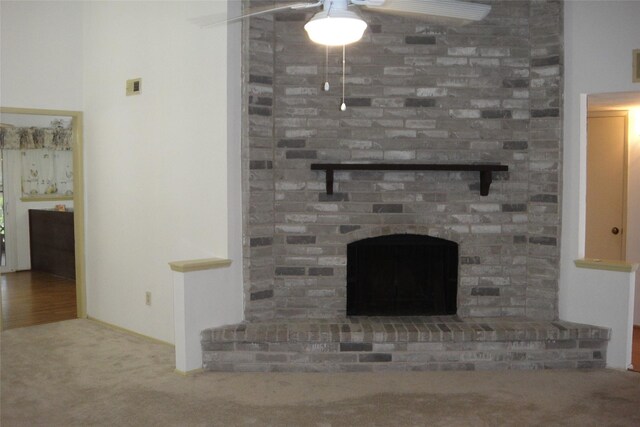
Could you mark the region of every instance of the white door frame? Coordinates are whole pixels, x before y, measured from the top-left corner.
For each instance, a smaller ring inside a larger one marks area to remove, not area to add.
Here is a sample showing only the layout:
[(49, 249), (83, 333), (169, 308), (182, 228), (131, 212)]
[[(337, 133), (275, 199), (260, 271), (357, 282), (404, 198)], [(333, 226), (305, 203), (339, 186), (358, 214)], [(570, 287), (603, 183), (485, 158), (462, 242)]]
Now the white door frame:
[(39, 109), (4, 107), (0, 107), (0, 112), (7, 114), (42, 115), (49, 116), (64, 116), (71, 117), (72, 121), (73, 155), (74, 193), (73, 199), (74, 205), (75, 262), (76, 278), (76, 294), (77, 318), (86, 318), (85, 258), (84, 212), (84, 189), (83, 156), (83, 114), (79, 111)]
[(7, 160), (7, 153), (5, 149), (2, 160), (3, 186), (4, 206), (1, 207), (4, 211), (5, 231), (5, 265), (0, 265), (0, 273), (12, 272), (16, 270), (17, 260), (17, 238), (16, 233), (17, 225), (15, 219), (15, 209), (17, 197), (13, 180), (11, 176), (15, 175), (13, 168)]

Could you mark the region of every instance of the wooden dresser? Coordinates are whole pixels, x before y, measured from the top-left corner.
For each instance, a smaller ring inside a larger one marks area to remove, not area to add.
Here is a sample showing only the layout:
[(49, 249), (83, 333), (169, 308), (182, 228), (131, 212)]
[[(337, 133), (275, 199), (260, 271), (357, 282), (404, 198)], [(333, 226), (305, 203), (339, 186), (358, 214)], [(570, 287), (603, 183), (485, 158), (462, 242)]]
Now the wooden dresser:
[(29, 213), (31, 269), (35, 271), (41, 271), (68, 278), (75, 279), (75, 257), (74, 234), (74, 219), (73, 212), (62, 212), (50, 210), (32, 210)]

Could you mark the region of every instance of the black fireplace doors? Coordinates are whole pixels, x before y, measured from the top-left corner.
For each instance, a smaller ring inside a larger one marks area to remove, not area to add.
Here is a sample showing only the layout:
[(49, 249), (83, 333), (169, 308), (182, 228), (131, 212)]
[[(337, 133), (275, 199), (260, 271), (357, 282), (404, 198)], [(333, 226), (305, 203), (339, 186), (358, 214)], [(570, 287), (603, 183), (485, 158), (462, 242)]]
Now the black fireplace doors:
[(458, 245), (454, 242), (434, 237), (408, 234), (391, 235), (365, 239), (347, 244), (347, 315), (387, 316), (442, 315), (456, 314), (457, 304), (458, 268)]

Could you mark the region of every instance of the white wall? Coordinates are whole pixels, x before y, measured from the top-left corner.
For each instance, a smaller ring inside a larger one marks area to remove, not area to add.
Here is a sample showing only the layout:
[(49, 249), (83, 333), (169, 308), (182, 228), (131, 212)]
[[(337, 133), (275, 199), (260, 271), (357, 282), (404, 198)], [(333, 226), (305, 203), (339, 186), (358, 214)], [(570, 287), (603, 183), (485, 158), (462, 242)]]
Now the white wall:
[(82, 2), (18, 1), (4, 1), (0, 2), (0, 48), (1, 52), (0, 71), (0, 104), (5, 107), (82, 110)]
[[(7, 107), (55, 109), (78, 111), (82, 109), (82, 6), (80, 2), (46, 2), (4, 1), (0, 2), (0, 105)], [(14, 216), (12, 235), (14, 239), (16, 250), (11, 254), (17, 257), (11, 264), (15, 270), (30, 269), (28, 237), (28, 209), (50, 208), (63, 202), (34, 202), (24, 203), (20, 201), (20, 182), (14, 180), (15, 196), (9, 214)], [(64, 201), (68, 206), (72, 206), (72, 202)]]
[[(87, 225), (87, 308), (90, 316), (165, 341), (173, 342), (172, 276), (167, 261), (227, 256), (227, 127), (226, 104), (227, 97), (226, 30), (225, 26), (202, 29), (190, 22), (189, 18), (226, 10), (225, 2), (85, 2), (84, 25), (84, 86)], [(142, 77), (142, 95), (125, 97), (125, 80)], [(152, 306), (145, 306), (145, 291), (152, 291)]]
[[(640, 262), (640, 108), (630, 110), (629, 115), (628, 146), (629, 148), (629, 166), (627, 208), (628, 206), (627, 221), (627, 260), (635, 262)], [(636, 276), (636, 285), (634, 315), (634, 324), (640, 325), (640, 272)]]
[[(173, 341), (172, 276), (166, 262), (215, 256), (233, 258), (232, 275), (242, 299), (241, 265), (240, 134), (240, 49), (235, 53), (229, 87), (227, 83), (227, 28), (201, 29), (187, 19), (213, 13), (226, 13), (226, 2), (33, 2), (4, 0), (0, 3), (1, 33), (0, 105), (13, 107), (76, 110), (85, 111), (85, 152), (87, 307), (90, 316), (166, 341)], [(238, 98), (228, 124), (236, 129), (230, 136), (233, 147), (227, 153), (227, 90)], [(142, 77), (142, 96), (124, 97), (125, 79)], [(152, 292), (152, 306), (144, 306), (144, 292)]]
[[(227, 25), (227, 147), (227, 184), (228, 238), (228, 256), (233, 262), (229, 270), (229, 279), (238, 286), (239, 312), (234, 315), (241, 320), (244, 319), (243, 263), (242, 196), (242, 173), (241, 144), (244, 115), (242, 109), (242, 22), (237, 22)], [(240, 16), (243, 8), (239, 1), (229, 1), (227, 10), (228, 16)]]
[[(587, 139), (581, 129), (585, 129), (586, 123), (581, 122), (581, 108), (586, 108), (585, 98), (581, 94), (640, 90), (640, 84), (631, 83), (632, 52), (640, 38), (640, 28), (637, 24), (637, 19), (640, 15), (640, 1), (617, 2), (613, 5), (605, 1), (568, 1), (564, 3), (565, 59), (563, 194), (563, 210), (561, 252), (561, 269), (559, 295), (559, 314), (562, 319), (586, 322), (599, 322), (599, 326), (613, 327), (624, 323), (620, 317), (630, 317), (629, 301), (615, 300), (615, 296), (630, 295), (623, 289), (604, 297), (612, 301), (599, 301), (602, 307), (618, 307), (619, 312), (614, 308), (607, 310), (605, 318), (592, 316), (594, 308), (590, 303), (602, 296), (590, 293), (589, 289), (602, 285), (611, 279), (621, 287), (630, 286), (626, 279), (616, 280), (617, 273), (608, 273), (609, 278), (603, 278), (601, 272), (588, 270), (581, 271), (574, 266), (573, 260), (584, 256), (584, 224), (585, 164), (584, 145)], [(628, 332), (613, 330), (617, 337)]]

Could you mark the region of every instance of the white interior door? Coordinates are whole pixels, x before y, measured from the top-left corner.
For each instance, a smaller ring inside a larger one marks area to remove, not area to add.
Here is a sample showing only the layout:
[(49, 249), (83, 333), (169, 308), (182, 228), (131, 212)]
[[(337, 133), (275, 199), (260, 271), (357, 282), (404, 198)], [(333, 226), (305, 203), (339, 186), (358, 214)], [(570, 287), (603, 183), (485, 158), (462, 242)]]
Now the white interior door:
[(585, 257), (594, 258), (612, 260), (625, 260), (626, 201), (627, 157), (627, 112), (615, 112), (594, 112), (588, 114), (587, 153), (587, 187), (586, 236)]

